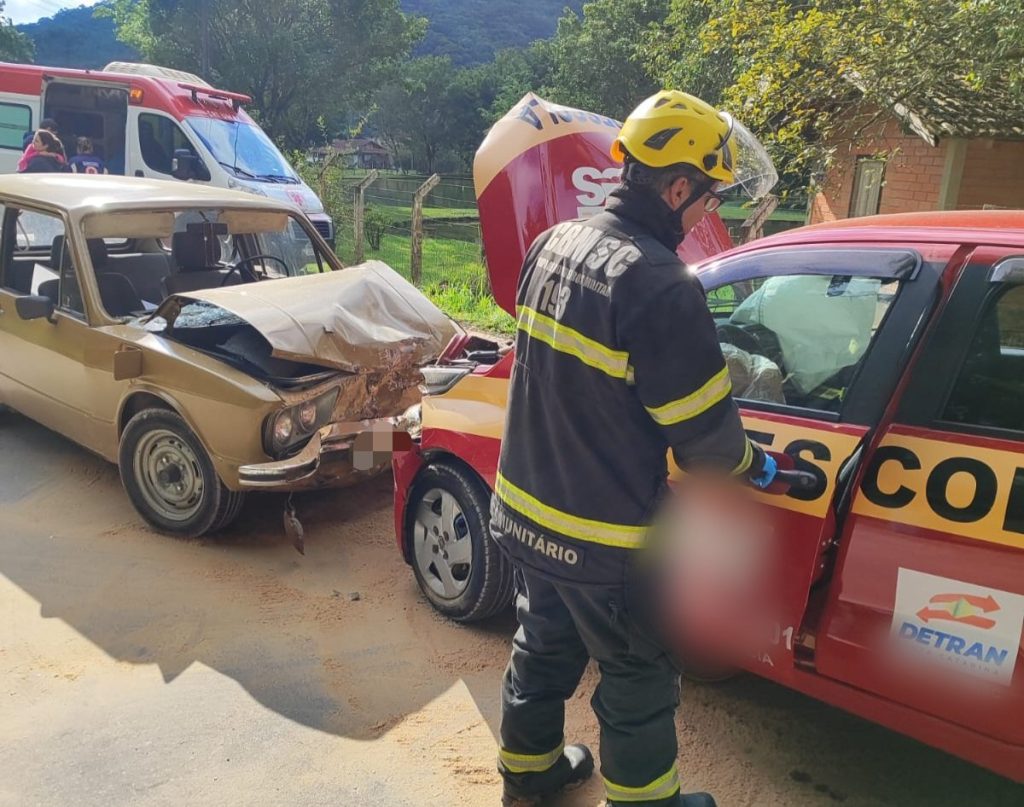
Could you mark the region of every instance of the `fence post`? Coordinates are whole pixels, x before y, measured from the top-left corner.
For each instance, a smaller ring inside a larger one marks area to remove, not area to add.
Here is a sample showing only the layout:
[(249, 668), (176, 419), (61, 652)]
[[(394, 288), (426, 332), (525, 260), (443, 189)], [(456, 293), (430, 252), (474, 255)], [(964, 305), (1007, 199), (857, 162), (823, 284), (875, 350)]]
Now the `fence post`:
[(741, 226), (741, 243), (747, 243), (762, 236), (764, 224), (777, 207), (779, 202), (778, 196), (768, 195), (761, 200)]
[(370, 171), (364, 179), (357, 185), (354, 203), (354, 228), (355, 244), (354, 263), (361, 263), (364, 259), (364, 226), (365, 192), (368, 187), (379, 178), (379, 171), (375, 169)]
[(416, 286), (420, 286), (422, 277), (423, 219), (423, 204), (425, 199), (440, 181), (440, 176), (435, 173), (424, 182), (415, 193), (413, 201), (411, 232), (411, 257), (410, 274), (411, 282)]

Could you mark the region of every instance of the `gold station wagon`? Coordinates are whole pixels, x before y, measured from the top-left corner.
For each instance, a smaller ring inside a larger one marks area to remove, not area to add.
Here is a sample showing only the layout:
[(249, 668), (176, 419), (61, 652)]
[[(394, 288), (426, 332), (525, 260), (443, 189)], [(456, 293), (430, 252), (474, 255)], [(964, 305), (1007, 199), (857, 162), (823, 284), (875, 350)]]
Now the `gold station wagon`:
[(380, 434), (401, 431), (403, 412), (418, 400), (419, 367), (436, 359), (458, 327), (394, 271), (378, 261), (344, 268), (297, 208), (253, 194), (137, 178), (37, 174), (0, 178), (0, 402), (119, 464), (122, 481), (136, 509), (154, 528), (193, 537), (225, 527), (239, 513), (245, 491), (255, 489), (294, 490), (347, 483), (387, 467), (390, 458)]

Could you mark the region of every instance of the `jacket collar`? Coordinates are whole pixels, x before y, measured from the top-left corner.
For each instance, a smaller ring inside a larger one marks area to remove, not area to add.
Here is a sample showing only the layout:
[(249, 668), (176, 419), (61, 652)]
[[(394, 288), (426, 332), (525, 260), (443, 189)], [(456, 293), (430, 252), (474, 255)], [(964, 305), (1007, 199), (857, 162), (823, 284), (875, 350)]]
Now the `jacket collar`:
[(669, 250), (675, 252), (684, 237), (680, 218), (661, 197), (649, 191), (634, 188), (624, 184), (612, 191), (605, 209), (614, 215), (634, 223), (651, 235)]

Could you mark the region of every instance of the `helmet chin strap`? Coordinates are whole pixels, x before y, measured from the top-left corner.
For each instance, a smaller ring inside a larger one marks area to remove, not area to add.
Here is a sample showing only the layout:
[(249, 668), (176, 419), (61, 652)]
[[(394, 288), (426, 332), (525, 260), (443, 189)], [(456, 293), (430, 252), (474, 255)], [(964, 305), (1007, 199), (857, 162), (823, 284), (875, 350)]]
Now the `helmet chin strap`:
[(678, 223), (677, 227), (682, 239), (688, 234), (684, 228), (682, 219), (684, 212), (706, 194), (710, 186), (696, 186), (687, 198), (677, 207), (673, 210), (672, 214)]
[[(708, 192), (713, 183), (699, 184), (693, 180), (689, 180), (694, 186), (694, 190), (674, 209), (666, 202), (666, 206), (670, 211), (668, 215), (673, 230), (678, 236), (681, 243), (687, 234), (682, 223), (682, 214)], [(654, 171), (646, 166), (627, 156), (623, 172), (623, 180), (635, 186), (644, 187), (664, 200), (653, 188), (653, 183), (655, 179)]]

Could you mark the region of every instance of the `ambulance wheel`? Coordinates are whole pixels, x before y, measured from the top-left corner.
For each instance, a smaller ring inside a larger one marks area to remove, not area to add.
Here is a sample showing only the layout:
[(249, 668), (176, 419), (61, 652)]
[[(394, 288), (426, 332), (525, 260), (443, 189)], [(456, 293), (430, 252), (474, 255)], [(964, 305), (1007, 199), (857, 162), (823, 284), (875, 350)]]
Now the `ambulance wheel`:
[(404, 536), (419, 587), (432, 606), (440, 613), (456, 622), (467, 623), (483, 620), (507, 608), (513, 600), (513, 575), (511, 565), (490, 537), (488, 528), (490, 492), (475, 473), (455, 462), (436, 461), (421, 471), (410, 492)]

